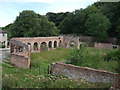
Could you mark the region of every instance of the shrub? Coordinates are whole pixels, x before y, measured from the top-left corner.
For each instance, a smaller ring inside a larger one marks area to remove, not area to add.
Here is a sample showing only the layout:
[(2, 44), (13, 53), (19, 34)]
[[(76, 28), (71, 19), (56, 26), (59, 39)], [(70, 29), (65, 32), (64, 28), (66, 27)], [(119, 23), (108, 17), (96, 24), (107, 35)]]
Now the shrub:
[(83, 63), (83, 53), (84, 45), (81, 44), (80, 49), (75, 49), (71, 54), (70, 60), (65, 63), (70, 64), (79, 65)]
[(0, 48), (5, 48), (5, 45), (0, 45)]
[(116, 50), (116, 51), (109, 52), (104, 58), (105, 61), (116, 60), (120, 60), (120, 50)]

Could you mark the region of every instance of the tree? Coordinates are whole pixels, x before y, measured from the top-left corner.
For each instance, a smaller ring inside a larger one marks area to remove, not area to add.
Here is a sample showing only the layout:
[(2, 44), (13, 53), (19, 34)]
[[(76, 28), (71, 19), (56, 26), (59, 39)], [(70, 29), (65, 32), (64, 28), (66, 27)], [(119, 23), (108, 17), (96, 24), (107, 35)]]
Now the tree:
[(60, 32), (60, 33), (65, 34), (71, 34), (72, 33), (73, 21), (73, 17), (74, 16), (70, 15), (64, 19), (60, 24), (59, 27), (61, 31)]
[(117, 42), (120, 46), (120, 19), (119, 17), (117, 24)]
[(85, 34), (93, 37), (93, 41), (99, 42), (103, 42), (107, 39), (108, 33), (107, 35), (107, 31), (110, 27), (110, 23), (108, 18), (102, 14), (100, 13), (96, 13), (94, 14), (90, 14), (88, 19), (87, 20), (85, 25), (87, 29), (85, 33), (87, 33)]
[(108, 32), (109, 36), (112, 37), (116, 37), (117, 32), (116, 31), (117, 26), (116, 28), (117, 24), (117, 22), (116, 22), (120, 16), (120, 2), (107, 2), (109, 3), (105, 2), (97, 2), (93, 4), (99, 9), (100, 10), (101, 10), (106, 17), (109, 18), (109, 19), (111, 23), (111, 27)]
[(49, 12), (45, 15), (50, 19), (48, 20), (54, 22), (57, 27), (59, 27), (59, 26), (62, 21), (63, 20), (72, 13), (68, 12), (62, 13), (64, 12), (57, 13)]
[(26, 10), (24, 11), (22, 11), (11, 26), (10, 27), (10, 32), (12, 32), (11, 37), (34, 37), (45, 36), (49, 36), (58, 35), (59, 33), (57, 27), (55, 27), (54, 23), (47, 20), (49, 19), (45, 16), (40, 15), (34, 12), (35, 11)]
[(82, 8), (78, 10), (73, 11), (71, 15), (69, 15), (64, 19), (62, 21), (59, 26), (61, 30), (61, 33), (68, 34), (73, 34), (84, 35), (84, 34), (86, 30), (85, 25), (87, 19), (89, 15), (93, 13), (97, 13), (101, 12), (98, 8), (97, 9), (95, 5), (90, 5), (92, 6), (88, 6), (86, 9), (82, 9)]
[(11, 23), (6, 26), (2, 28), (2, 29), (6, 31), (8, 35), (7, 34), (9, 40), (12, 36), (11, 25), (12, 27), (13, 23)]

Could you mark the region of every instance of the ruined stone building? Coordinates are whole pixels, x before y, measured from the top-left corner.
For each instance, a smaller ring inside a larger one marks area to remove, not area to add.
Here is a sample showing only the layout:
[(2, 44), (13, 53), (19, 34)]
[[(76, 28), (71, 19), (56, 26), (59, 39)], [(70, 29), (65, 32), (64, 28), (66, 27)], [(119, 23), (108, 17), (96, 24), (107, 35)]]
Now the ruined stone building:
[(0, 30), (0, 46), (2, 45), (6, 45), (4, 46), (7, 47), (7, 35), (6, 31)]
[[(82, 43), (89, 42), (91, 41), (91, 37), (83, 36), (79, 36), (65, 35), (61, 35), (63, 36), (49, 37), (30, 37), (16, 38), (12, 38), (10, 41), (10, 47), (11, 57), (11, 61), (14, 65), (18, 67), (29, 68), (30, 64), (30, 53), (39, 52), (41, 52), (47, 50), (55, 49), (59, 47), (66, 48), (75, 48), (79, 49), (79, 47), (80, 47)], [(93, 46), (94, 48), (107, 49), (115, 49), (120, 47), (117, 45), (115, 45), (111, 43), (99, 43), (95, 42)]]
[(59, 36), (55, 37), (35, 37), (19, 38), (12, 38), (10, 42), (10, 46), (11, 50), (10, 49), (11, 55), (11, 62), (16, 66), (18, 67), (29, 68), (30, 64), (30, 53), (37, 52), (41, 52), (46, 50), (55, 49), (59, 47), (66, 48), (73, 48), (71, 47), (78, 48), (79, 50), (79, 45), (80, 45), (79, 41), (79, 37), (69, 36)]

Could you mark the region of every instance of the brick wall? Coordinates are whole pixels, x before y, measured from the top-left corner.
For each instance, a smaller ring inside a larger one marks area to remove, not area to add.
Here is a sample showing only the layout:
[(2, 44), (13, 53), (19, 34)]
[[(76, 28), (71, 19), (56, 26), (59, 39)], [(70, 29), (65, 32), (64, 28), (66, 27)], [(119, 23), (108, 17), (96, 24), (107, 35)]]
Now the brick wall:
[(88, 81), (93, 82), (101, 82), (105, 83), (109, 82), (114, 83), (115, 79), (116, 80), (118, 76), (118, 74), (113, 73), (100, 70), (93, 69), (82, 67), (77, 66), (68, 64), (60, 63), (55, 63), (51, 65), (51, 69), (50, 70), (51, 74), (55, 75), (56, 74), (64, 75), (70, 78), (78, 78), (78, 79), (82, 78)]
[(114, 45), (111, 43), (94, 43), (94, 47), (96, 48), (103, 49), (114, 49), (115, 47), (118, 48), (120, 47), (118, 45)]
[(73, 42), (76, 44), (77, 45), (75, 45), (78, 50), (79, 48), (79, 43), (80, 45), (79, 38), (80, 37), (66, 35), (66, 37), (65, 35), (63, 39), (64, 47), (71, 48), (70, 43)]
[(13, 63), (16, 67), (25, 68), (29, 68), (30, 62), (30, 58), (29, 57), (18, 54), (11, 54), (11, 63)]

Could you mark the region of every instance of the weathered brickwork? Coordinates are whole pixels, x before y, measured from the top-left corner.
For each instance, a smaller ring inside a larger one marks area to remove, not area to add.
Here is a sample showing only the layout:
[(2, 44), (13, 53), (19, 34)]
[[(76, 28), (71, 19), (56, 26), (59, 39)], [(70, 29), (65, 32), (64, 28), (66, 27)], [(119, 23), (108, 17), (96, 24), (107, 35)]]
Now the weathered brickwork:
[(105, 49), (118, 49), (120, 47), (118, 45), (114, 45), (111, 43), (94, 43), (94, 48)]
[(11, 63), (13, 63), (16, 67), (25, 68), (29, 68), (30, 62), (30, 58), (24, 55), (15, 54), (11, 54)]
[(29, 68), (30, 62), (30, 54), (28, 45), (25, 44), (20, 41), (15, 40), (11, 40), (10, 44), (11, 42), (11, 49), (10, 47), (11, 51), (11, 63), (13, 63), (16, 67), (25, 68)]
[(75, 37), (67, 37), (59, 36), (57, 37), (34, 37), (30, 38), (32, 37), (26, 38), (12, 38), (10, 42), (11, 54), (11, 62), (15, 64), (18, 67), (29, 68), (30, 62), (30, 53), (37, 52), (39, 52), (52, 49), (56, 49), (58, 47), (64, 47), (62, 48), (68, 47), (66, 48), (71, 47), (70, 44), (72, 43), (74, 47), (75, 44), (76, 48), (80, 49), (79, 48), (79, 39)]
[(50, 70), (51, 74), (56, 75), (57, 74), (64, 75), (70, 78), (78, 78), (78, 79), (82, 78), (88, 81), (93, 82), (101, 82), (105, 83), (109, 82), (114, 83), (117, 78), (118, 78), (118, 74), (113, 73), (105, 71), (93, 69), (82, 67), (77, 66), (68, 64), (60, 63), (55, 63), (51, 65), (51, 69)]
[[(39, 52), (45, 51), (46, 50), (55, 49), (59, 47), (68, 48), (75, 48), (79, 49), (79, 48), (82, 43), (80, 42), (86, 42), (91, 41), (91, 37), (82, 36), (78, 37), (79, 36), (66, 35), (62, 35), (64, 36), (48, 37), (31, 37), (17, 38), (13, 38), (10, 40), (10, 44), (11, 54), (27, 57), (31, 58), (30, 57), (30, 53)], [(117, 48), (120, 46), (106, 43), (94, 43), (94, 47), (96, 48), (105, 49), (110, 49)], [(11, 59), (15, 59), (16, 58), (12, 58), (13, 56), (11, 55)], [(23, 53), (28, 53), (28, 55), (26, 55)]]
[[(57, 47), (59, 47), (60, 42), (62, 47), (63, 45), (63, 37), (34, 37), (32, 38), (13, 38), (13, 40), (21, 41), (22, 42), (26, 44), (26, 45), (30, 45), (30, 52), (40, 52), (41, 51), (41, 47), (42, 45), (40, 44), (44, 43), (47, 45), (44, 47), (48, 48), (49, 46), (50, 41), (51, 43), (51, 48), (48, 49), (53, 49)], [(36, 50), (34, 50), (34, 47), (36, 43), (38, 49)], [(54, 43), (55, 44), (56, 41), (56, 47), (55, 47)]]
[(69, 48), (73, 48), (71, 47), (75, 45), (77, 49), (78, 48), (79, 49), (80, 44), (79, 37), (73, 36), (64, 36), (63, 39), (64, 47)]
[[(92, 41), (92, 37), (90, 36), (79, 36), (80, 40), (83, 42), (91, 42)], [(107, 38), (106, 43), (110, 43), (115, 44), (117, 43), (117, 39), (112, 37), (108, 37), (110, 38)]]

